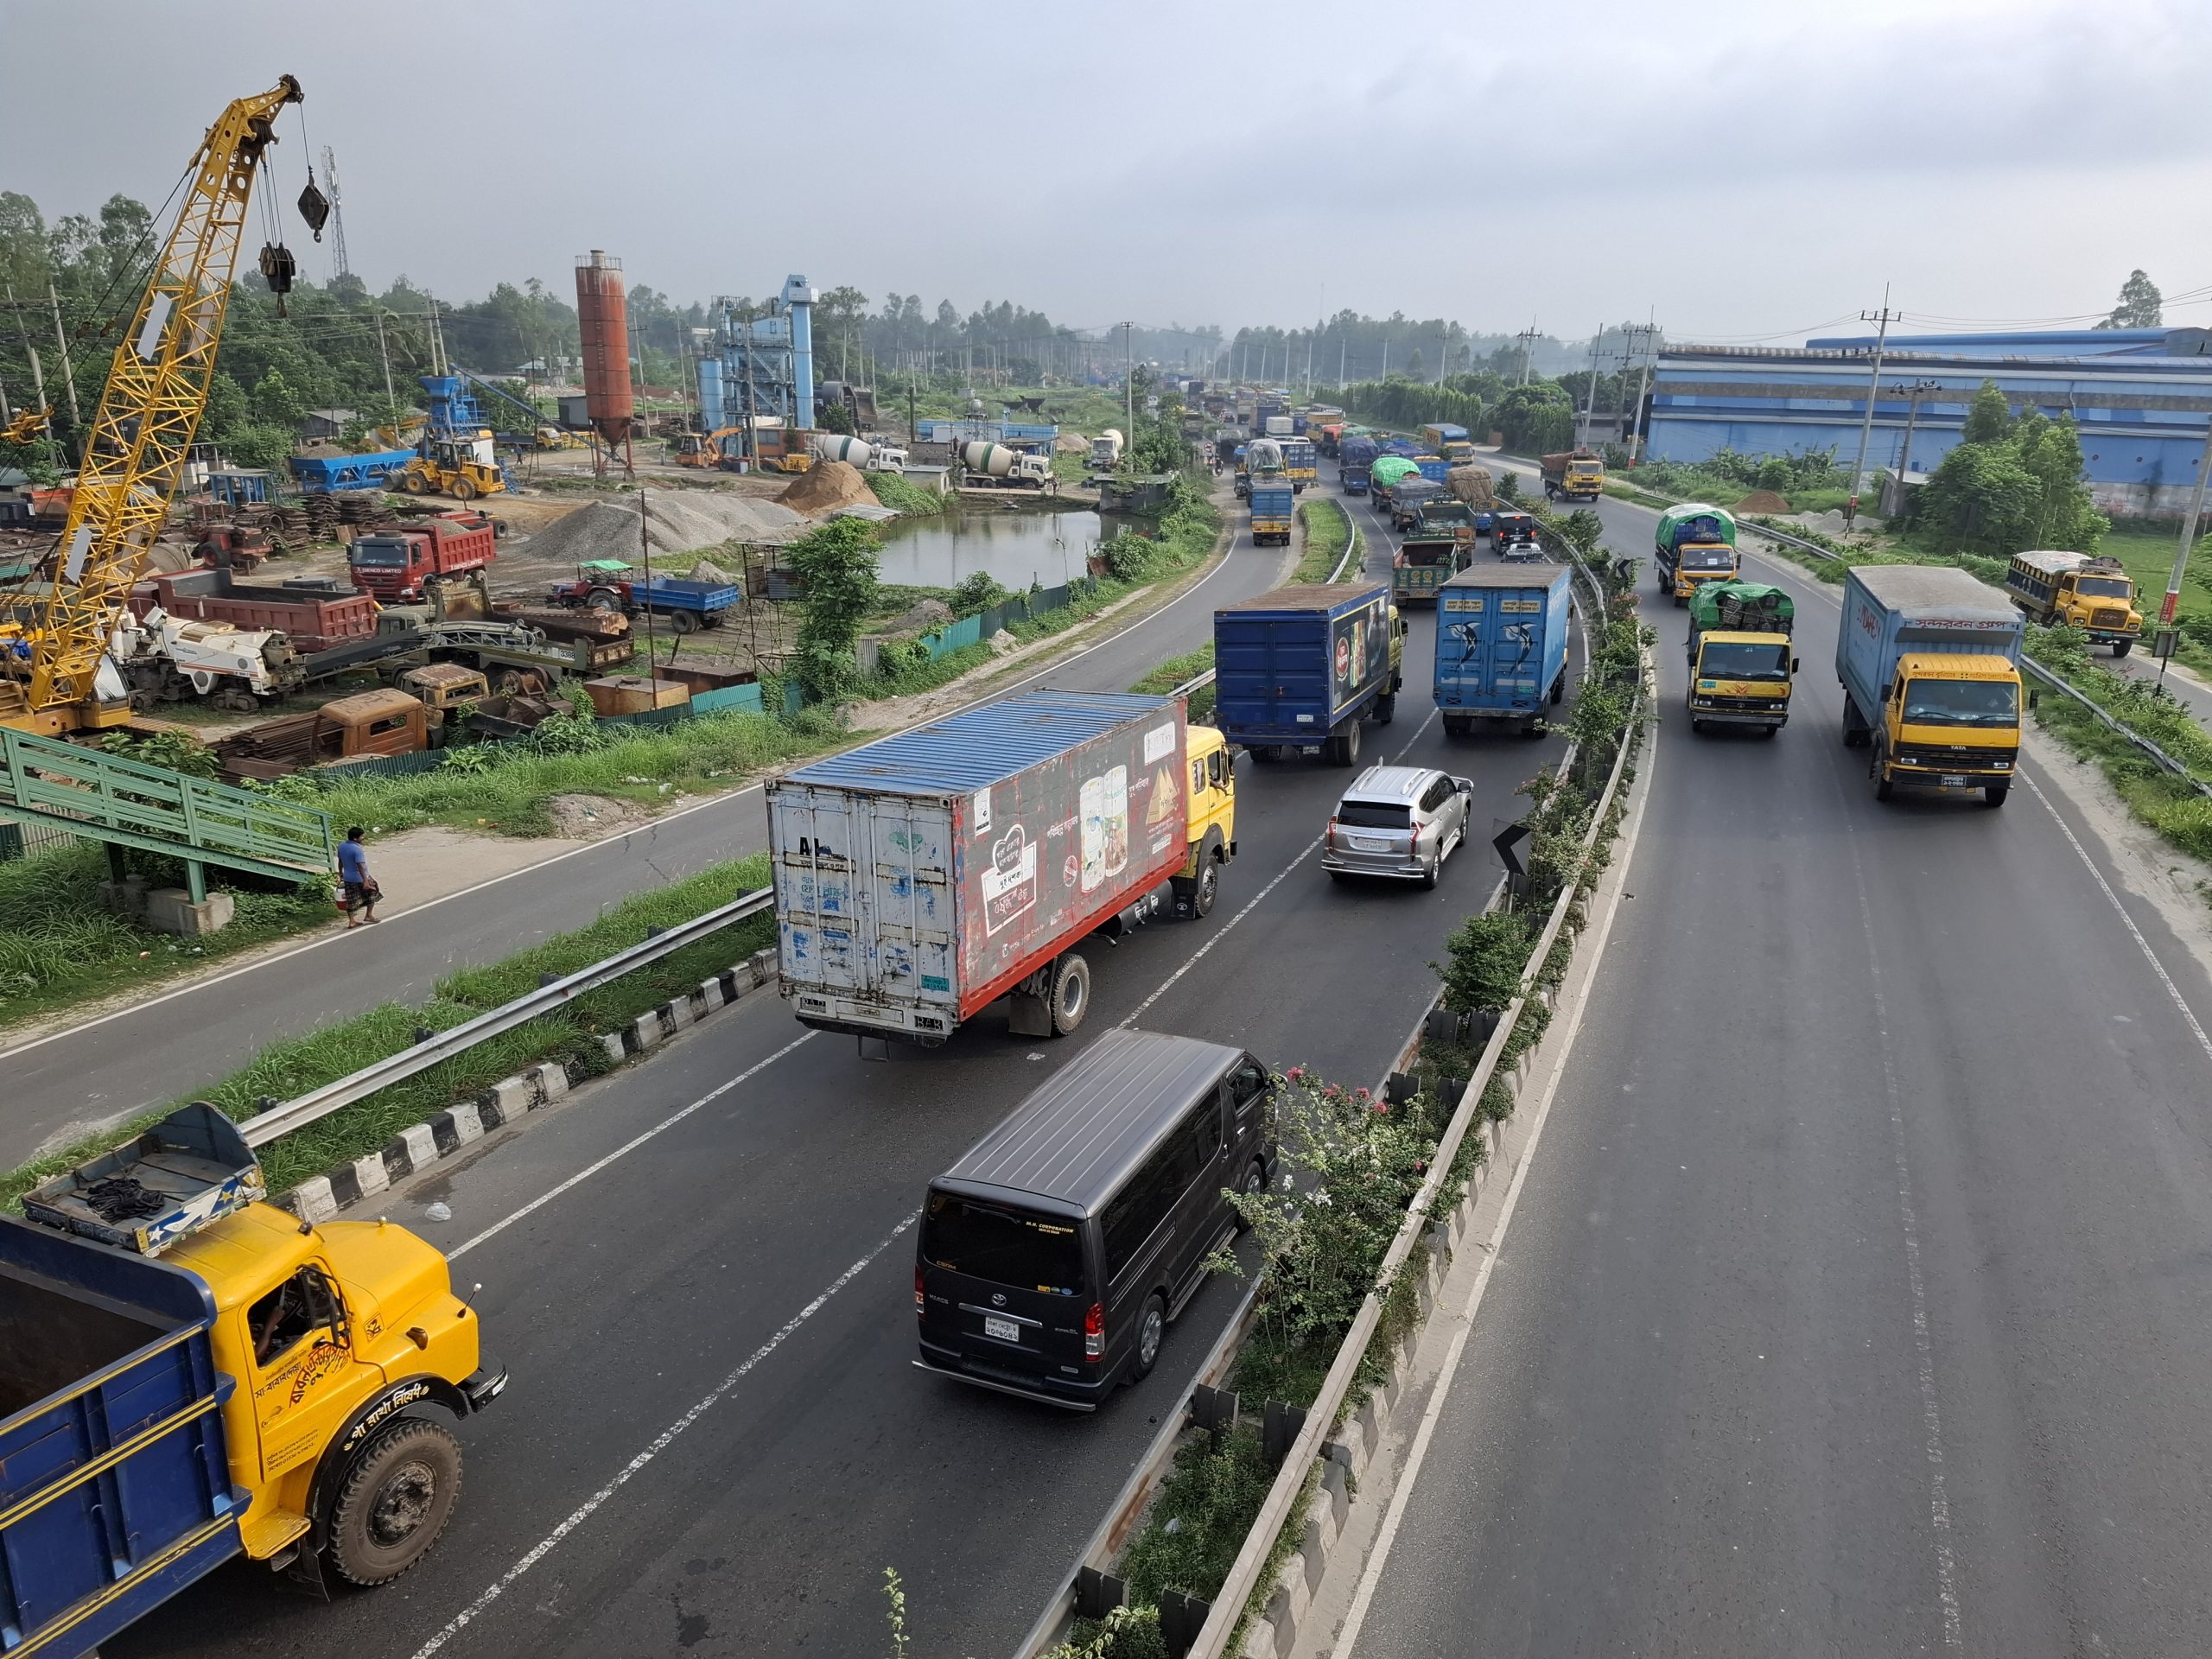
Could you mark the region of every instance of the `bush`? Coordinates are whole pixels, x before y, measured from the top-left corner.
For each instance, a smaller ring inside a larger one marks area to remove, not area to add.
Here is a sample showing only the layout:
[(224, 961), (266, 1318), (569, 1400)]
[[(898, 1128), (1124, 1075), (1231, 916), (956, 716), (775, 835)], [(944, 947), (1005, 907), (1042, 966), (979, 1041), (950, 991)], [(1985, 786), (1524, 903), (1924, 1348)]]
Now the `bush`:
[(1456, 1013), (1502, 1010), (1520, 990), (1522, 976), (1534, 940), (1524, 913), (1490, 912), (1469, 917), (1446, 939), (1446, 963), (1434, 965), (1442, 982), (1445, 1007)]
[(964, 617), (976, 614), (997, 606), (1009, 595), (1009, 591), (987, 572), (977, 571), (964, 579), (952, 590), (948, 601), (957, 616)]

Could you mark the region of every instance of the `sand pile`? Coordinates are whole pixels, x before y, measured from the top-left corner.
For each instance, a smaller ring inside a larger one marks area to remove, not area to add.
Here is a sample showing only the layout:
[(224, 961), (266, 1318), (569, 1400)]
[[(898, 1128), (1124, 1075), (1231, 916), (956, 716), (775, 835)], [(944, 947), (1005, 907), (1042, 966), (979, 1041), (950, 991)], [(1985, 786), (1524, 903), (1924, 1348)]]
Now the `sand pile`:
[[(658, 493), (649, 495), (645, 536), (655, 557), (671, 557), (733, 540), (780, 542), (805, 526), (803, 518), (777, 503), (732, 494)], [(575, 510), (527, 540), (531, 556), (569, 564), (600, 559), (641, 560), (639, 516), (636, 504), (600, 501)]]
[(1734, 505), (1733, 511), (1740, 513), (1769, 515), (1785, 514), (1790, 511), (1790, 505), (1786, 499), (1774, 492), (1762, 489), (1751, 492)]
[(863, 474), (848, 462), (827, 460), (817, 463), (784, 490), (778, 500), (786, 508), (811, 516), (825, 513), (847, 506), (878, 505)]

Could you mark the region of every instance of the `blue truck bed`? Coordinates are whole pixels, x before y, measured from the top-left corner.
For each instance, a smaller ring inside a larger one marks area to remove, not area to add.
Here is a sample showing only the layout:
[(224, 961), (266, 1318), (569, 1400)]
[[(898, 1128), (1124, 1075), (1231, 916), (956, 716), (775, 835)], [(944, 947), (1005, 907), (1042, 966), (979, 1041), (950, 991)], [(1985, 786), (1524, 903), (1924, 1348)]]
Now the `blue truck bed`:
[(682, 610), (709, 614), (737, 606), (741, 600), (740, 589), (734, 584), (703, 582), (655, 575), (650, 582), (633, 582), (632, 592), (639, 602), (656, 610)]
[(1850, 568), (1846, 572), (1836, 662), (1838, 677), (1863, 722), (1877, 721), (1900, 656), (1909, 652), (1952, 652), (2000, 656), (2018, 666), (2024, 634), (2024, 619), (2003, 592), (1955, 568), (1894, 565)]
[(1571, 573), (1565, 566), (1546, 563), (1482, 564), (1459, 573), (1440, 588), (1433, 692), (1447, 733), (1465, 733), (1479, 719), (1517, 720), (1524, 732), (1534, 733), (1544, 706), (1563, 697), (1571, 601)]
[(197, 1276), (119, 1249), (86, 1243), (47, 1227), (0, 1216), (0, 1626), (10, 1654), (27, 1648), (60, 1659), (87, 1654), (181, 1588), (238, 1553), (245, 1496), (231, 1485), (220, 1406), (233, 1385), (215, 1371), (208, 1334), (218, 1310)]
[(1250, 746), (1315, 747), (1356, 723), (1378, 699), (1395, 694), (1396, 680), (1390, 661), (1390, 629), (1394, 626), (1389, 588), (1378, 582), (1341, 584), (1293, 584), (1216, 611), (1217, 721), (1230, 741)]

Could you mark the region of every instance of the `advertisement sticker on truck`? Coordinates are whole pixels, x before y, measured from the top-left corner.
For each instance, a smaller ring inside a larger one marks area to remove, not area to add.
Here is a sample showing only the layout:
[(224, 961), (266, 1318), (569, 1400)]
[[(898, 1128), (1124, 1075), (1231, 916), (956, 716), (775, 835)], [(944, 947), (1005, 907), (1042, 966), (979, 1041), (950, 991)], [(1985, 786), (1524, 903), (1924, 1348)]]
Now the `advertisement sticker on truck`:
[(1103, 774), (1085, 780), (1081, 786), (1078, 812), (1080, 833), (1080, 891), (1088, 894), (1127, 868), (1128, 850), (1128, 792), (1127, 767), (1115, 766)]
[(1035, 906), (1038, 897), (1038, 849), (1028, 841), (1023, 826), (1016, 823), (992, 843), (990, 861), (980, 873), (987, 932), (995, 934)]

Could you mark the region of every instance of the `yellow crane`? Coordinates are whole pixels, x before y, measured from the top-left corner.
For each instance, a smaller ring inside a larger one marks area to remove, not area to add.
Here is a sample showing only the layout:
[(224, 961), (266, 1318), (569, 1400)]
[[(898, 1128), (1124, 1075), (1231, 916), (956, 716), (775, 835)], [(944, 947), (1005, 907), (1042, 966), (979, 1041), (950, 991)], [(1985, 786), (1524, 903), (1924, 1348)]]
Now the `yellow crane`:
[(12, 421), (0, 429), (0, 441), (16, 445), (28, 445), (44, 436), (49, 429), (52, 410), (49, 404), (36, 410), (24, 410), (17, 412)]
[[(288, 74), (267, 93), (232, 101), (208, 130), (194, 160), (186, 197), (128, 331), (118, 343), (77, 480), (51, 590), (30, 629), (0, 635), (0, 725), (50, 736), (124, 723), (131, 709), (118, 677), (101, 673), (119, 607), (143, 572), (181, 474), (188, 449), (206, 405), (254, 179), (281, 109), (302, 99), (299, 83)], [(274, 254), (288, 271), (290, 256), (273, 248), (264, 253), (264, 270)]]

